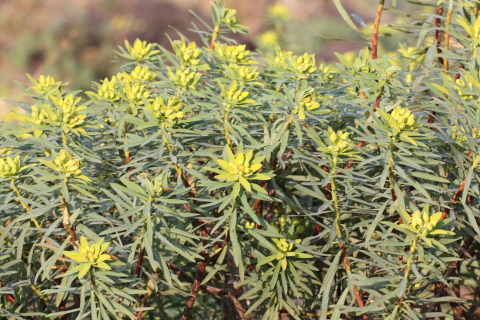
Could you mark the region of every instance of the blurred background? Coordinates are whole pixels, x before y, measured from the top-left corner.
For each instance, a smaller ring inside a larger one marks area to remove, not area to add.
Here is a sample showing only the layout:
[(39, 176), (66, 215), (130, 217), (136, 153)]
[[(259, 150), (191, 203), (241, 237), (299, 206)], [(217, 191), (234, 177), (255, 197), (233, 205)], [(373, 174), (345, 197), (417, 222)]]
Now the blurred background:
[[(171, 50), (167, 34), (173, 39), (179, 39), (176, 29), (192, 40), (199, 40), (193, 32), (189, 31), (193, 23), (202, 26), (188, 10), (192, 10), (211, 24), (210, 9), (212, 0), (0, 0), (0, 103), (0, 119), (12, 121), (12, 106), (5, 99), (25, 100), (23, 89), (15, 82), (30, 85), (25, 74), (29, 73), (36, 79), (41, 75), (52, 75), (56, 80), (70, 83), (69, 89), (89, 90), (91, 83), (118, 73), (119, 64), (112, 61), (115, 57), (113, 51), (127, 39), (132, 42), (137, 38), (159, 44)], [(337, 61), (334, 52), (355, 54), (360, 49), (366, 46), (365, 37), (357, 34), (343, 21), (332, 0), (226, 0), (227, 7), (236, 9), (242, 23), (250, 28), (250, 35), (236, 37), (239, 42), (246, 43), (251, 50), (266, 48), (270, 44), (278, 43), (285, 49), (300, 54), (305, 52), (316, 53), (317, 62)], [(365, 22), (359, 25), (368, 37), (376, 13), (378, 0), (341, 0), (347, 12), (356, 14)], [(382, 20), (383, 27), (393, 21), (397, 22), (400, 16), (387, 9)], [(416, 9), (404, 1), (400, 1), (396, 9), (408, 12)], [(394, 45), (382, 40), (383, 51), (388, 51)], [(329, 37), (346, 39), (357, 42), (328, 40)]]

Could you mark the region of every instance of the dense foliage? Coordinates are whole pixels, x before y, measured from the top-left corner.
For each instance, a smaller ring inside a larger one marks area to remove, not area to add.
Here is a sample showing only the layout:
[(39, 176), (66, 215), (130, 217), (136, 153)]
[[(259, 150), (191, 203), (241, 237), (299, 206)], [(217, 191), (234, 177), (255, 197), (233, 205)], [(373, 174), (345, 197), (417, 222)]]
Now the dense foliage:
[[(2, 123), (0, 130), (1, 223), (0, 228), (0, 316), (5, 319), (361, 319), (421, 319), (443, 317), (474, 320), (479, 297), (479, 228), (480, 98), (479, 63), (480, 20), (477, 1), (413, 1), (429, 12), (388, 30), (397, 30), (395, 36), (414, 37), (416, 47), (400, 46), (398, 56), (377, 58), (379, 24), (384, 1), (380, 1), (371, 50), (364, 50), (352, 61), (338, 53), (339, 64), (329, 67), (317, 64), (314, 54), (294, 55), (275, 46), (264, 53), (253, 53), (224, 36), (229, 32), (247, 33), (232, 11), (218, 1), (212, 5), (213, 26), (196, 30), (203, 40), (203, 47), (183, 37), (172, 42), (173, 51), (138, 40), (119, 49), (118, 57), (129, 60), (117, 75), (94, 85), (93, 92), (67, 91), (67, 84), (44, 75), (25, 90), (34, 103), (18, 103), (27, 113), (17, 115), (23, 125)], [(334, 1), (349, 24), (356, 28), (338, 1)]]

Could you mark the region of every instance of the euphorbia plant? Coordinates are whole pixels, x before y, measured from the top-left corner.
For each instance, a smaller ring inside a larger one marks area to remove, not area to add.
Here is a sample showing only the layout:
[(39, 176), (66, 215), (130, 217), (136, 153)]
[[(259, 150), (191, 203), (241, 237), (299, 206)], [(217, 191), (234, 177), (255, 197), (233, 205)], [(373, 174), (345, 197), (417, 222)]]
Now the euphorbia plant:
[[(182, 38), (172, 41), (172, 50), (138, 40), (119, 49), (118, 56), (127, 60), (116, 75), (96, 83), (90, 92), (67, 91), (68, 84), (43, 76), (24, 89), (33, 101), (26, 103), (17, 102), (27, 113), (18, 115), (21, 125), (2, 123), (0, 130), (0, 204), (0, 317), (7, 319), (250, 319), (422, 319), (440, 317), (474, 319), (478, 299), (479, 175), (480, 88), (476, 36), (467, 33), (478, 25), (478, 8), (473, 1), (444, 2), (414, 1), (439, 13), (446, 11), (446, 19), (436, 15), (418, 16), (406, 31), (405, 24), (396, 28), (418, 36), (416, 46), (401, 44), (398, 57), (378, 57), (381, 14), (387, 2), (380, 0), (371, 48), (361, 51), (353, 62), (338, 53), (339, 64), (318, 67), (314, 53), (298, 55), (275, 46), (263, 53), (250, 51), (223, 35), (229, 32), (246, 32), (232, 9), (224, 8), (222, 0), (213, 3), (213, 25), (207, 30), (197, 30), (204, 46)], [(454, 37), (461, 45), (454, 46), (442, 40)], [(356, 26), (339, 7), (350, 26)]]

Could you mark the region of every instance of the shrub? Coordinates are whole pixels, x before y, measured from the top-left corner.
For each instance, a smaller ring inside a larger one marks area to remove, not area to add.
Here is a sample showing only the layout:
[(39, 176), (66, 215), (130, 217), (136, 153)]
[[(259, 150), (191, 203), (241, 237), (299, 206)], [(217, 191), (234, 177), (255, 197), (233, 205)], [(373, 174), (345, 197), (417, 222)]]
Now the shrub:
[[(101, 81), (85, 96), (50, 77), (32, 79), (33, 87), (24, 87), (34, 103), (18, 103), (26, 112), (21, 125), (2, 123), (0, 145), (4, 153), (0, 160), (1, 194), (1, 316), (6, 319), (295, 319), (421, 319), (439, 317), (475, 318), (473, 313), (478, 305), (479, 167), (480, 85), (478, 78), (478, 6), (467, 0), (438, 5), (436, 12), (397, 29), (418, 38), (416, 47), (401, 46), (397, 57), (376, 57), (383, 0), (374, 26), (372, 50), (361, 51), (352, 63), (338, 53), (337, 71), (316, 63), (314, 54), (295, 55), (276, 47), (264, 54), (251, 52), (224, 36), (228, 32), (246, 32), (231, 9), (226, 9), (221, 1), (213, 3), (213, 27), (197, 33), (202, 37), (203, 47), (184, 38), (172, 42), (173, 51), (138, 40), (119, 49), (118, 56), (129, 60), (115, 77)], [(350, 25), (355, 26), (342, 7), (338, 8)], [(415, 2), (432, 8), (430, 0)]]

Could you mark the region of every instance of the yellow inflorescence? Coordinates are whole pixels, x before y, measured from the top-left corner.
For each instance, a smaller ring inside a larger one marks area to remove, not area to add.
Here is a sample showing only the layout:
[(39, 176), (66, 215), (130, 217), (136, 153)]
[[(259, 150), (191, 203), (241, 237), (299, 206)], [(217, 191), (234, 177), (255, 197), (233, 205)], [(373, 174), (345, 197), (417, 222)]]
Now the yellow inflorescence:
[(133, 47), (126, 39), (125, 42), (125, 46), (130, 55), (130, 58), (133, 60), (138, 61), (150, 58), (156, 54), (159, 53), (159, 50), (151, 50), (154, 45), (154, 44), (143, 41), (136, 39), (133, 45)]
[(236, 81), (234, 80), (231, 85), (229, 89), (226, 91), (226, 95), (222, 93), (222, 97), (225, 99), (225, 103), (227, 107), (231, 107), (248, 104), (251, 103), (255, 103), (255, 101), (254, 100), (250, 98), (250, 93), (239, 88)]
[(253, 159), (253, 149), (245, 153), (239, 151), (236, 156), (232, 152), (228, 146), (226, 149), (227, 156), (227, 160), (219, 159), (217, 161), (223, 172), (215, 177), (218, 179), (229, 181), (239, 181), (245, 189), (251, 191), (251, 186), (248, 181), (249, 179), (264, 180), (269, 180), (272, 178), (265, 174), (257, 173), (262, 166), (262, 162), (265, 158), (265, 156), (260, 156), (254, 159)]
[(350, 133), (341, 131), (335, 132), (332, 128), (328, 127), (328, 141), (329, 145), (327, 147), (327, 152), (334, 155), (338, 155), (346, 153), (352, 149), (353, 144), (349, 137)]
[(234, 45), (230, 46), (226, 44), (215, 43), (215, 49), (218, 55), (223, 59), (230, 63), (241, 64), (250, 63), (250, 51), (246, 49), (246, 45)]
[(98, 268), (107, 270), (111, 270), (111, 267), (104, 261), (110, 260), (111, 256), (104, 253), (106, 249), (110, 246), (110, 242), (102, 242), (105, 240), (102, 238), (97, 241), (92, 245), (90, 245), (87, 239), (83, 236), (80, 239), (80, 243), (79, 252), (73, 251), (64, 251), (63, 254), (67, 257), (81, 264), (76, 267), (78, 274), (79, 279), (85, 276), (92, 266)]
[(33, 87), (34, 91), (41, 94), (45, 94), (52, 89), (59, 86), (62, 82), (55, 82), (54, 78), (50, 76), (45, 77), (44, 75), (41, 75), (38, 82), (34, 81), (35, 86)]
[(271, 5), (268, 9), (268, 14), (273, 18), (275, 18), (285, 20), (290, 20), (292, 16), (290, 11), (287, 6), (280, 2), (276, 2), (275, 4)]
[(5, 178), (10, 178), (15, 176), (19, 174), (24, 168), (21, 167), (21, 164), (20, 155), (18, 155), (14, 158), (10, 157), (2, 158), (0, 160), (0, 177)]
[(175, 85), (179, 87), (183, 90), (187, 90), (189, 88), (194, 88), (201, 78), (201, 74), (192, 70), (189, 68), (184, 68), (186, 69), (179, 68), (173, 73), (169, 67), (168, 71), (170, 78)]
[[(278, 251), (276, 255), (276, 259), (280, 261), (283, 270), (286, 270), (288, 263), (288, 258), (313, 258), (313, 256), (309, 254), (304, 253), (295, 251), (291, 251), (294, 249), (294, 243), (288, 242), (286, 238), (279, 238), (281, 239), (272, 238), (272, 239), (276, 246), (279, 251)], [(296, 239), (295, 242), (299, 244), (303, 241), (300, 239)]]
[(178, 120), (183, 118), (186, 114), (180, 110), (183, 106), (183, 101), (173, 96), (166, 103), (162, 97), (158, 97), (153, 101), (152, 107), (154, 114), (159, 120), (164, 122), (168, 126), (170, 127), (176, 124)]
[(98, 93), (97, 93), (99, 97), (113, 102), (119, 100), (120, 98), (118, 95), (118, 91), (119, 89), (118, 84), (118, 80), (116, 76), (113, 76), (111, 80), (107, 78), (105, 78), (102, 84), (98, 89)]

